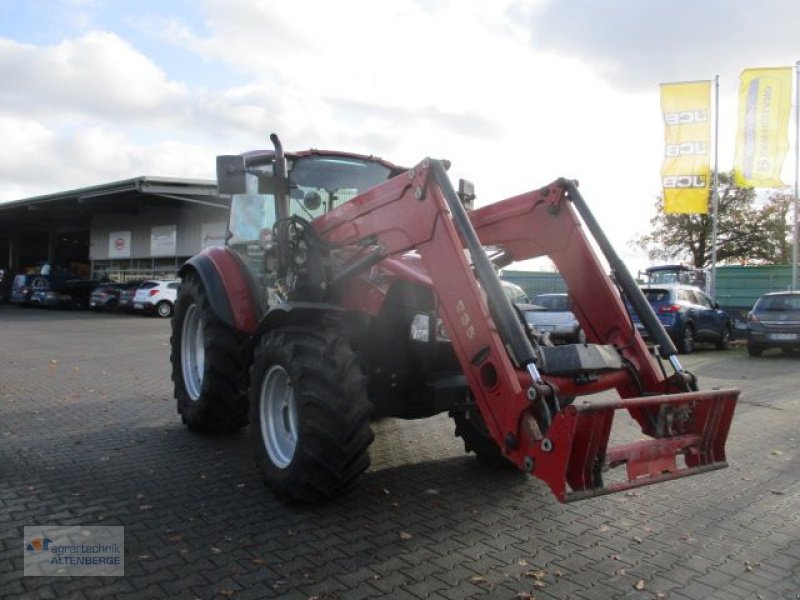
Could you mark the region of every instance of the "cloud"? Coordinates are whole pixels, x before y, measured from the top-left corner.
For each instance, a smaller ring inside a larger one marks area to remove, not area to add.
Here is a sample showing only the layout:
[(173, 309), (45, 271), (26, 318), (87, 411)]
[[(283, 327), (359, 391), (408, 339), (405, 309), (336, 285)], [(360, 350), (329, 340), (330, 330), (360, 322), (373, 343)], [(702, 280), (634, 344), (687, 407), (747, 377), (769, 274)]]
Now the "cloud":
[(0, 178), (3, 182), (0, 192), (0, 202), (134, 177), (140, 175), (150, 175), (208, 179), (213, 179), (215, 151), (206, 145), (189, 143), (181, 140), (165, 139), (150, 143), (139, 142), (119, 131), (101, 126), (91, 126), (68, 132), (51, 130), (37, 121), (0, 115), (0, 137), (4, 142), (0, 147)]
[(187, 97), (187, 90), (180, 83), (169, 80), (153, 62), (115, 34), (102, 31), (90, 31), (76, 39), (64, 41), (55, 46), (39, 47), (0, 38), (0, 79), (14, 84), (0, 87), (0, 101), (5, 109), (15, 109), (28, 114), (72, 113), (125, 121), (159, 119), (174, 113), (177, 106)]
[(552, 1), (527, 12), (531, 33), (531, 44), (535, 49), (553, 51), (565, 56), (572, 56), (591, 63), (609, 80), (630, 87), (650, 86), (660, 81), (708, 79), (721, 72), (738, 73), (742, 68), (787, 65), (797, 58), (796, 25), (800, 20), (800, 4), (795, 0), (776, 0), (758, 4), (745, 0), (674, 0), (670, 2), (644, 2), (640, 0), (577, 0), (567, 3)]

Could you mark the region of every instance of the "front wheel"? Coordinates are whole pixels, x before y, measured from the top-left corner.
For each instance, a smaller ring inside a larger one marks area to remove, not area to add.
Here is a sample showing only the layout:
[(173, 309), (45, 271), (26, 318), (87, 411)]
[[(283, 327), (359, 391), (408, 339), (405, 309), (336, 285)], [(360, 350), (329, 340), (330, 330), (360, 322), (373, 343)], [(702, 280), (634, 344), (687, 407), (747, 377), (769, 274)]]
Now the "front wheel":
[(288, 326), (267, 332), (261, 340), (250, 373), (250, 431), (256, 462), (265, 482), (280, 499), (289, 502), (313, 502), (327, 499), (349, 488), (369, 464), (368, 447), (375, 437), (368, 423), (372, 407), (367, 398), (366, 380), (348, 341), (336, 328), (321, 326), (316, 327)]
[(466, 452), (474, 452), (480, 462), (491, 467), (511, 467), (515, 466), (504, 454), (491, 436), (477, 407), (471, 407), (464, 410), (452, 411), (450, 414), (455, 423), (455, 435), (462, 438)]
[(171, 351), (172, 377), (178, 412), (189, 429), (196, 432), (217, 433), (236, 431), (247, 424), (247, 401), (239, 383), (245, 373), (240, 353), (242, 337), (232, 328), (218, 319), (210, 307), (202, 284), (197, 276), (190, 273), (184, 279), (180, 287), (176, 303), (175, 316), (172, 322)]
[(760, 357), (764, 350), (762, 346), (755, 344), (747, 343), (747, 351), (750, 357)]
[(694, 329), (691, 325), (687, 324), (684, 329), (677, 345), (678, 347), (678, 351), (682, 354), (690, 354), (694, 351), (695, 347)]

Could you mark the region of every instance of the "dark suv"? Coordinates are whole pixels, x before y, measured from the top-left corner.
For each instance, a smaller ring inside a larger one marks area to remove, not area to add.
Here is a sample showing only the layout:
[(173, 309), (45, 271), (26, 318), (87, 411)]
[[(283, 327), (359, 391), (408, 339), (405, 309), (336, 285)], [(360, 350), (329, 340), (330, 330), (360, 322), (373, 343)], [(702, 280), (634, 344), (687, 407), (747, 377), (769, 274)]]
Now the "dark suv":
[(800, 292), (776, 292), (765, 294), (758, 299), (747, 317), (747, 345), (748, 353), (752, 356), (760, 356), (764, 350), (775, 347), (788, 351), (795, 349), (800, 349)]
[[(693, 286), (676, 284), (672, 285), (643, 286), (642, 290), (668, 334), (674, 342), (679, 352), (686, 354), (693, 352), (696, 342), (713, 342), (718, 349), (726, 350), (730, 347), (731, 331), (731, 321), (729, 315), (703, 291)], [(635, 326), (645, 335), (643, 327), (635, 313), (629, 307)]]

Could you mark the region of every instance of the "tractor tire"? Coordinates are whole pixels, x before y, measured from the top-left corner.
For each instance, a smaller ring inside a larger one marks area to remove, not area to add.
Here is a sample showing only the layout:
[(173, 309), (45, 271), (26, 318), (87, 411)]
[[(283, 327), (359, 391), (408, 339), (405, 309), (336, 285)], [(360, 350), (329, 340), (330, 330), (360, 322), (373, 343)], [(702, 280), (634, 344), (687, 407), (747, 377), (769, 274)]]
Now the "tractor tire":
[(455, 423), (455, 435), (462, 438), (466, 452), (474, 452), (481, 463), (492, 468), (502, 468), (515, 467), (514, 463), (504, 456), (501, 450), (491, 436), (477, 407), (472, 407), (465, 410), (451, 411), (450, 415)]
[(334, 325), (286, 326), (266, 333), (257, 348), (250, 373), (250, 432), (257, 465), (266, 485), (284, 502), (314, 502), (326, 500), (349, 489), (358, 477), (371, 464), (367, 450), (374, 438), (369, 419), (373, 408), (367, 397), (367, 382), (348, 339)]
[(730, 325), (725, 325), (723, 329), (722, 336), (720, 340), (715, 345), (716, 349), (726, 351), (730, 349), (731, 345), (731, 329)]
[(694, 330), (692, 324), (686, 324), (676, 344), (677, 348), (680, 354), (691, 354), (695, 348), (695, 343)]
[(240, 353), (243, 340), (240, 334), (217, 318), (210, 306), (204, 287), (196, 275), (188, 273), (180, 286), (175, 306), (175, 315), (172, 321), (171, 349), (172, 377), (178, 412), (189, 429), (199, 433), (225, 433), (237, 431), (247, 424), (247, 398), (239, 382), (246, 373)]

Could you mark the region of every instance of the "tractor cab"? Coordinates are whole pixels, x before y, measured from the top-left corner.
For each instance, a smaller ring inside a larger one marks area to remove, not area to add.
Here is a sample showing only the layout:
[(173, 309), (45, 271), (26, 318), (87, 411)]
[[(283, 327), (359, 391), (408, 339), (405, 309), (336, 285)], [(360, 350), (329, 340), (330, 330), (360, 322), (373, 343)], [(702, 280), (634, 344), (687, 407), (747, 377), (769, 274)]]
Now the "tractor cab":
[(262, 302), (264, 306), (286, 299), (275, 295), (278, 275), (288, 267), (280, 264), (280, 253), (275, 251), (281, 226), (291, 227), (302, 221), (309, 223), (367, 190), (406, 170), (375, 157), (341, 152), (312, 150), (285, 154), (279, 146), (274, 150), (255, 151), (233, 156), (218, 156), (217, 161), (217, 178), (220, 193), (231, 195), (227, 239), (226, 244), (238, 253), (264, 292)]

